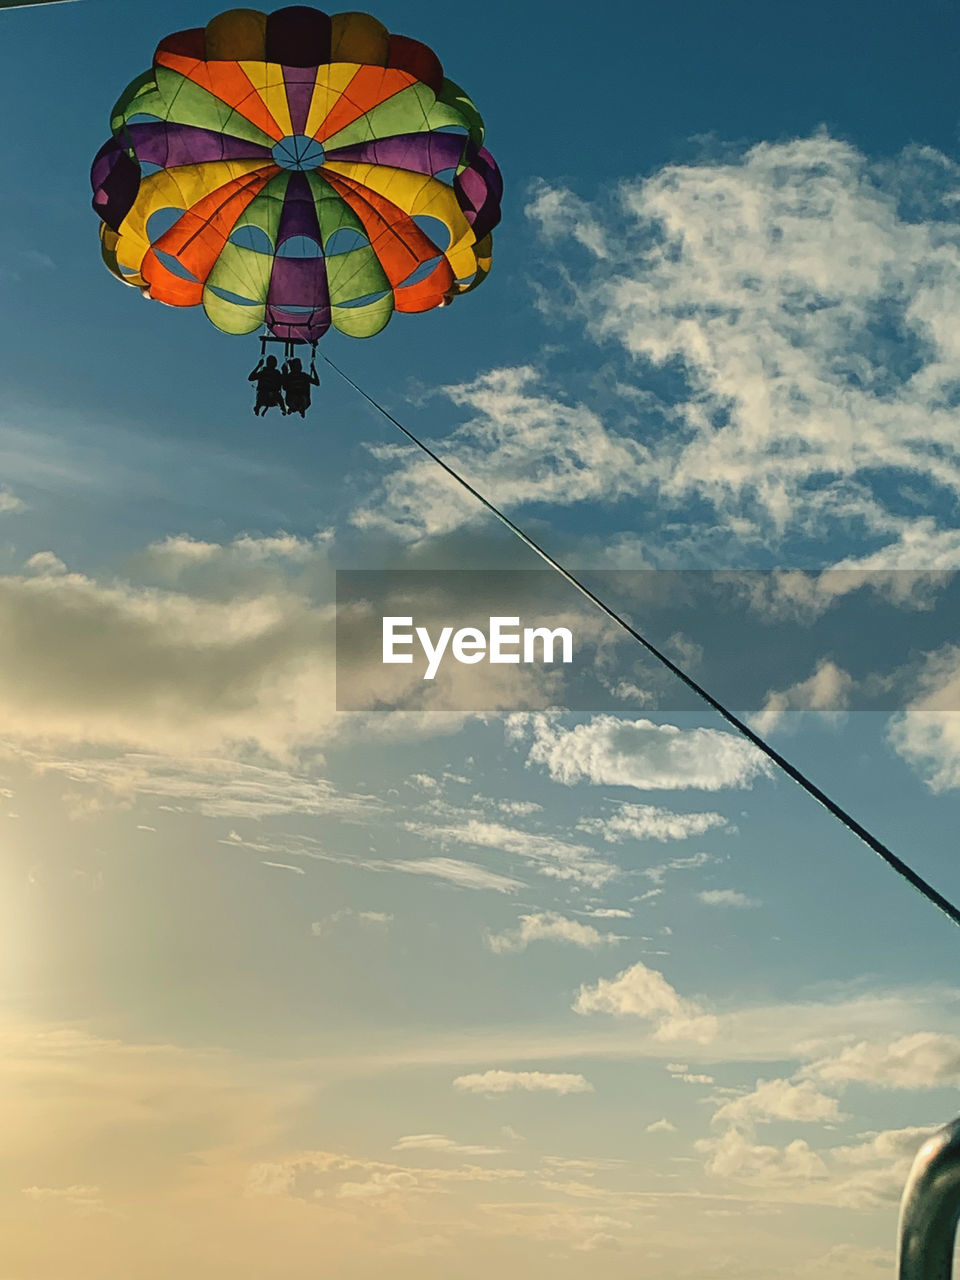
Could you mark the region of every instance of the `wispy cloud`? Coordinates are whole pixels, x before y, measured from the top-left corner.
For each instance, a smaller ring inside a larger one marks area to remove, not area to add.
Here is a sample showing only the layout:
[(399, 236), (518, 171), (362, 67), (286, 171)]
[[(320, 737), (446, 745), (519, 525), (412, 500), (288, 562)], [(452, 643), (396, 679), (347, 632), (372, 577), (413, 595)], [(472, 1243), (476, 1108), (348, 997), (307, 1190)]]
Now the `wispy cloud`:
[[(616, 202), (587, 205), (566, 189), (546, 188), (529, 210), (548, 237), (591, 239), (607, 248), (569, 300), (599, 340), (613, 342), (648, 367), (681, 366), (688, 386), (661, 411), (669, 426), (649, 468), (657, 477), (659, 503), (678, 509), (693, 496), (707, 500), (740, 542), (775, 542), (788, 531), (819, 540), (830, 531), (863, 532), (866, 552), (882, 539), (896, 560), (901, 547), (910, 568), (930, 565), (911, 544), (916, 527), (955, 543), (955, 533), (924, 511), (909, 516), (868, 481), (879, 469), (934, 501), (955, 499), (960, 491), (951, 391), (960, 370), (960, 355), (949, 302), (960, 283), (960, 231), (952, 202), (956, 166), (930, 149), (913, 149), (896, 165), (874, 166), (856, 148), (821, 132), (810, 138), (755, 146), (739, 157), (666, 167), (652, 176), (624, 184)], [(920, 219), (904, 211), (908, 186), (923, 189), (930, 216)]]
[(69, 759), (27, 755), (28, 759), (38, 771), (61, 775), (72, 783), (98, 789), (118, 799), (127, 800), (139, 795), (178, 801), (207, 816), (255, 819), (277, 814), (336, 815), (349, 820), (376, 814), (382, 807), (373, 796), (345, 794), (327, 779), (311, 777), (281, 769), (210, 756), (188, 756), (175, 758), (130, 752), (116, 757), (87, 755)]
[[(708, 864), (715, 860), (707, 853), (702, 851), (685, 857), (674, 858), (667, 862), (643, 869), (642, 874), (656, 885), (660, 887), (668, 873), (672, 871), (696, 869)], [(643, 897), (650, 897), (650, 892)]]
[(623, 936), (601, 932), (593, 927), (567, 918), (555, 912), (538, 912), (521, 916), (518, 926), (514, 929), (498, 934), (489, 933), (486, 938), (487, 946), (496, 954), (501, 954), (524, 951), (531, 943), (543, 941), (556, 941), (587, 949), (597, 949), (609, 945), (614, 945), (624, 940)]
[(502, 893), (510, 893), (524, 886), (522, 881), (492, 871), (477, 864), (444, 857), (435, 857), (422, 859), (402, 859), (367, 864), (378, 869), (431, 877), (446, 881), (460, 888), (482, 890), (490, 890)]
[[(582, 405), (572, 405), (545, 393), (532, 366), (494, 369), (467, 383), (443, 388), (450, 401), (475, 415), (450, 434), (442, 444), (443, 455), (476, 485), (506, 508), (530, 501), (565, 505), (592, 500), (610, 502), (630, 492), (648, 451), (630, 436), (611, 433), (594, 411)], [(353, 521), (361, 529), (386, 531), (396, 538), (413, 542), (486, 520), (487, 513), (452, 481), (440, 474), (431, 460), (412, 455), (400, 445), (374, 449), (375, 456), (391, 467), (375, 500), (355, 511)]]
[(599, 888), (617, 874), (616, 867), (603, 859), (587, 846), (569, 842), (558, 837), (470, 818), (456, 826), (408, 822), (407, 829), (426, 839), (438, 842), (443, 846), (466, 845), (501, 851), (519, 858), (530, 864), (541, 874), (556, 879)]
[(563, 1096), (572, 1094), (593, 1092), (593, 1086), (582, 1075), (573, 1073), (547, 1073), (536, 1071), (517, 1071), (489, 1070), (485, 1072), (457, 1077), (453, 1082), (455, 1088), (462, 1092), (485, 1094), (499, 1094), (511, 1092), (550, 1092)]
[[(377, 873), (396, 873), (423, 876), (443, 881), (462, 889), (495, 891), (502, 893), (511, 893), (526, 886), (522, 881), (497, 873), (475, 863), (443, 857), (415, 859), (386, 859), (332, 849), (327, 844), (312, 837), (297, 833), (259, 836), (255, 839), (246, 839), (237, 832), (232, 832), (221, 844), (255, 853), (299, 858), (353, 867)], [(378, 923), (381, 912), (357, 912), (356, 917), (371, 923)], [(326, 927), (322, 921), (314, 923), (321, 932)]]
[(552, 188), (541, 180), (534, 184), (532, 195), (525, 209), (526, 215), (538, 224), (542, 232), (547, 238), (572, 237), (591, 252), (596, 258), (605, 259), (610, 255), (606, 240), (606, 231), (589, 205), (568, 191)]
[(472, 1157), (483, 1156), (491, 1156), (503, 1154), (505, 1148), (460, 1143), (444, 1135), (438, 1134), (419, 1134), (402, 1137), (394, 1144), (392, 1149), (398, 1151), (425, 1151)]
[(368, 910), (360, 910), (344, 907), (311, 924), (311, 931), (314, 936), (319, 936), (330, 931), (337, 925), (344, 921), (354, 921), (361, 925), (377, 927), (383, 927), (392, 922), (394, 918), (393, 914), (380, 911)]
[(578, 824), (579, 830), (600, 834), (606, 842), (621, 843), (625, 841), (650, 839), (662, 842), (681, 840), (702, 834), (711, 829), (728, 827), (725, 817), (717, 812), (677, 813), (654, 805), (624, 803), (607, 817), (582, 819)]
[(702, 890), (697, 896), (702, 903), (709, 906), (737, 908), (755, 908), (763, 905), (758, 901), (736, 890), (728, 889)]

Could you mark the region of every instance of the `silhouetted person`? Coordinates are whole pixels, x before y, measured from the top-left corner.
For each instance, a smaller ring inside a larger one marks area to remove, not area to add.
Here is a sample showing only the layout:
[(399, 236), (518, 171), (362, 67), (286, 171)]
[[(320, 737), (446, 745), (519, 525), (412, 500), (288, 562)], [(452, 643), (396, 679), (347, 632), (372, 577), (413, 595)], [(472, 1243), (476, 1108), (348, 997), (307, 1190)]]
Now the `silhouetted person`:
[(312, 360), (309, 374), (303, 371), (300, 358), (291, 358), (285, 366), (282, 383), (288, 413), (299, 412), (301, 417), (305, 417), (305, 413), (311, 403), (311, 386), (319, 386), (319, 379), (316, 372), (315, 364)]
[(257, 417), (263, 415), (270, 407), (279, 406), (283, 414), (287, 412), (282, 393), (284, 377), (277, 365), (277, 358), (270, 354), (264, 363), (263, 357), (247, 379), (257, 383), (257, 393), (254, 412)]

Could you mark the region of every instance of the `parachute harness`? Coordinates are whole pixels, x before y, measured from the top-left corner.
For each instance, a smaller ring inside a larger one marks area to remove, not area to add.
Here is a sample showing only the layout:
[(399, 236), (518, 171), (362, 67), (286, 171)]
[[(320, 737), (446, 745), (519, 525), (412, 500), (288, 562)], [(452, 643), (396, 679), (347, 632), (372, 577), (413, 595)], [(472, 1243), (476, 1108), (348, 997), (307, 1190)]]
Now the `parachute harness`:
[(500, 521), (525, 545), (534, 552), (605, 615), (645, 649), (819, 803), (955, 924), (960, 926), (960, 910), (744, 722), (720, 702), (631, 625), (628, 621), (561, 564), (492, 502), (481, 493), (324, 354), (323, 359), (335, 372), (409, 440)]

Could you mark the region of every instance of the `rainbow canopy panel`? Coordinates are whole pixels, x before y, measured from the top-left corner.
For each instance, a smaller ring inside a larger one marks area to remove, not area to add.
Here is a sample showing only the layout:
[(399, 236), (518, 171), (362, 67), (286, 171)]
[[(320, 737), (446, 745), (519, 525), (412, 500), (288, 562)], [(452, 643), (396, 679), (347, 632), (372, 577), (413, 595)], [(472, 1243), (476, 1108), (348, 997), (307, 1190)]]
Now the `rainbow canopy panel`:
[(499, 221), (503, 180), (484, 142), (483, 120), (465, 93), (445, 76), (437, 56), (422, 43), (390, 32), (372, 16), (359, 13), (327, 14), (309, 6), (290, 6), (268, 15), (252, 9), (230, 9), (201, 28), (175, 33), (159, 43), (152, 68), (129, 85), (112, 112), (112, 136), (94, 160), (91, 176), (104, 261), (115, 277), (172, 306), (202, 305), (212, 323), (227, 333), (247, 334), (264, 325), (280, 339), (316, 341), (331, 325), (350, 336), (369, 337), (382, 330), (394, 312), (424, 312), (476, 287), (491, 269), (493, 229)]

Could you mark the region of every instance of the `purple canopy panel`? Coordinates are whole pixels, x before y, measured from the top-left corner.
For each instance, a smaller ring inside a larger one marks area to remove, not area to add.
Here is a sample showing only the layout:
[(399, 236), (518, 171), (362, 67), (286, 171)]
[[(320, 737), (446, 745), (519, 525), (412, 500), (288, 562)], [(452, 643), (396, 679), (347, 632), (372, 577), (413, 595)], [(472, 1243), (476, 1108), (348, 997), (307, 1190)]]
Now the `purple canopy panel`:
[(128, 155), (126, 149), (114, 139), (110, 139), (98, 152), (93, 164), (91, 178), (94, 190), (93, 207), (105, 224), (116, 232), (135, 201), (141, 180), (140, 165)]
[(267, 147), (212, 130), (196, 127), (159, 121), (128, 126), (127, 133), (140, 161), (157, 164), (164, 168), (203, 162), (236, 159), (262, 159), (272, 163), (272, 153)]
[(464, 139), (457, 134), (431, 133), (401, 134), (374, 141), (369, 141), (332, 150), (326, 153), (326, 159), (333, 161), (379, 164), (432, 175), (457, 166), (464, 151)]
[[(266, 324), (276, 336), (297, 338), (311, 341), (320, 336), (330, 325), (331, 312), (325, 261), (322, 255), (322, 243), (312, 189), (303, 173), (292, 172), (287, 186), (277, 239), (278, 255), (274, 261), (267, 301)], [(303, 257), (282, 256), (282, 247), (291, 240), (302, 237), (316, 243), (318, 256)]]
[(278, 247), (293, 237), (306, 237), (312, 239), (321, 247), (322, 242), (313, 193), (308, 180), (302, 172), (291, 171), (285, 194), (277, 240)]
[(285, 319), (273, 313), (268, 307), (265, 321), (272, 335), (286, 341), (317, 342), (330, 328), (331, 318), (329, 309), (312, 313), (308, 316), (302, 315)]
[(315, 88), (318, 66), (302, 67), (285, 65), (282, 69), (294, 135), (304, 135)]
[(454, 187), (460, 205), (478, 240), (484, 238), (501, 220), (500, 202), (503, 189), (502, 177), (491, 154), (484, 149), (480, 149), (468, 169), (455, 178)]

